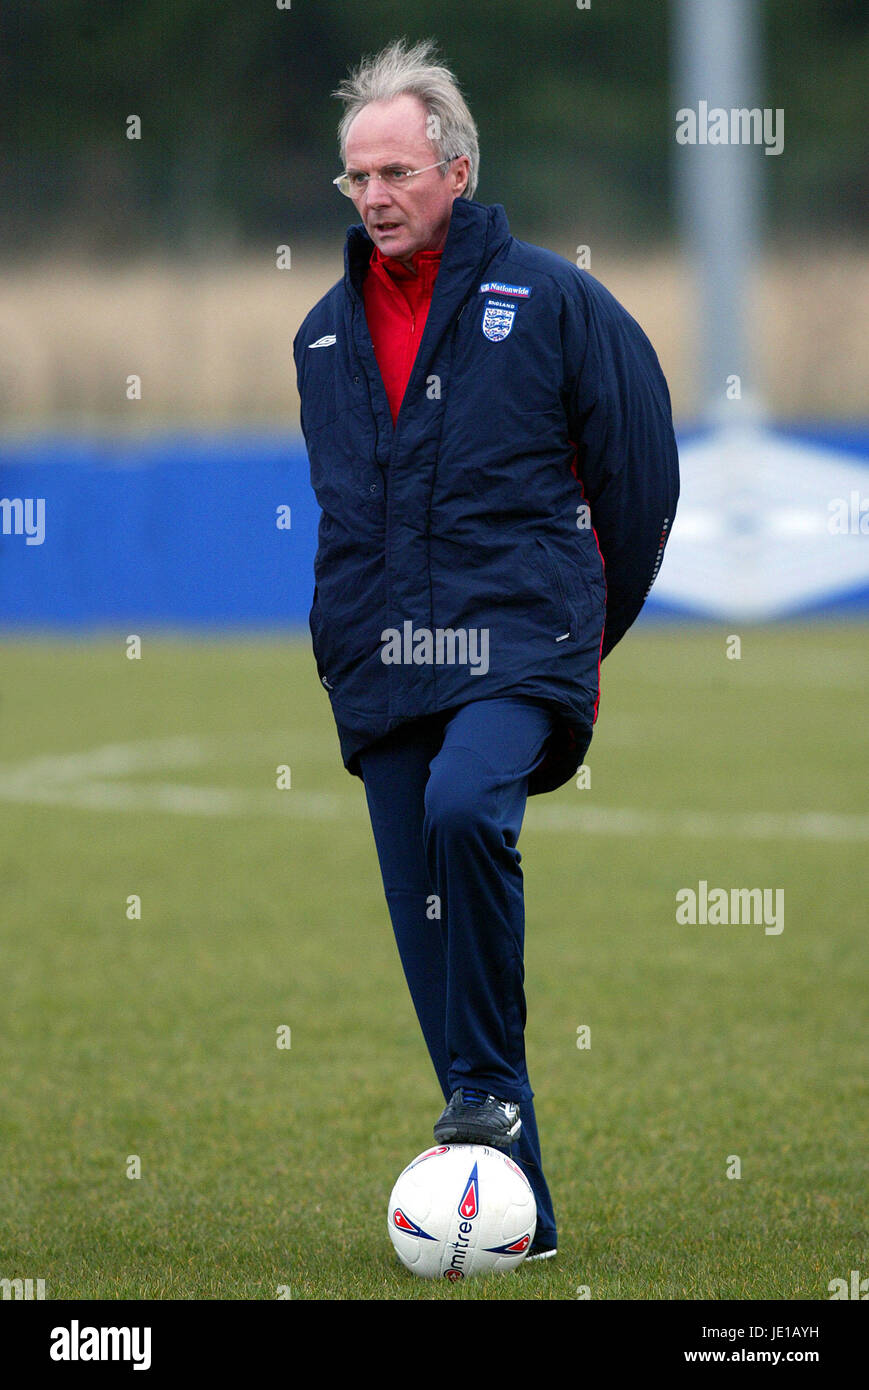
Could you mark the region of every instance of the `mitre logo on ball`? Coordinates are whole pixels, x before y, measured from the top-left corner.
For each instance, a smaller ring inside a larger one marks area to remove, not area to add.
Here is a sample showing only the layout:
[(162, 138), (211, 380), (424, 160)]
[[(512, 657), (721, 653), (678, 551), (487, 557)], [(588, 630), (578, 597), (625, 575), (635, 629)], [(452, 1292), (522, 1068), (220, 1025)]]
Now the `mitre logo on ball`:
[(440, 1145), (417, 1156), (399, 1176), (391, 1196), (388, 1211), (388, 1232), (399, 1258), (411, 1272), (423, 1278), (445, 1278), (452, 1283), (474, 1275), (514, 1270), (521, 1262), (530, 1248), (536, 1228), (537, 1213), (533, 1192), (521, 1168), (503, 1152), (479, 1145)]

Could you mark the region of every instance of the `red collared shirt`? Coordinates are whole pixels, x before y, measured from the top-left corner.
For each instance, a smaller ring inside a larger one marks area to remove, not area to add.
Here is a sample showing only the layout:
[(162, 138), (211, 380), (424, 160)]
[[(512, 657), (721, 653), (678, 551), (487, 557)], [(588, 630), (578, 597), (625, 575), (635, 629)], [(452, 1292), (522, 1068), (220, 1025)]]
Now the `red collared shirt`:
[(419, 251), (412, 256), (416, 274), (397, 260), (383, 255), (376, 247), (370, 259), (370, 267), (363, 284), (363, 295), (367, 322), (380, 372), (383, 379), (394, 423), (397, 418), (423, 332), (441, 259), (441, 252)]

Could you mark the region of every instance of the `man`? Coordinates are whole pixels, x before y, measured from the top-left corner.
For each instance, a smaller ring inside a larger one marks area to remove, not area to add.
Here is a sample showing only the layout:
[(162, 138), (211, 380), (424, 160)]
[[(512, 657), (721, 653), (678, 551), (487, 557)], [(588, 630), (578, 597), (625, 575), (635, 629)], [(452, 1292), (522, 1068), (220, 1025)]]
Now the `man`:
[(310, 624), (318, 673), (330, 696), (345, 767), (363, 780), (387, 901), (408, 986), (447, 1104), (434, 1128), (435, 1142), (479, 1142), (512, 1151), (531, 1182), (539, 1210), (533, 1257), (556, 1253), (557, 1226), (543, 1170), (524, 1049), (524, 905), (518, 841), (527, 796), (557, 788), (574, 775), (589, 746), (597, 711), (600, 661), (635, 620), (659, 566), (678, 497), (677, 459), (667, 387), (653, 350), (639, 327), (603, 287), (561, 257), (512, 238), (503, 208), (471, 202), (480, 165), (476, 127), (451, 73), (434, 60), (433, 45), (397, 42), (361, 65), (336, 92), (346, 105), (338, 136), (345, 173), (335, 181), (362, 221), (347, 232), (344, 276), (307, 316), (294, 342), (304, 432), (321, 516)]

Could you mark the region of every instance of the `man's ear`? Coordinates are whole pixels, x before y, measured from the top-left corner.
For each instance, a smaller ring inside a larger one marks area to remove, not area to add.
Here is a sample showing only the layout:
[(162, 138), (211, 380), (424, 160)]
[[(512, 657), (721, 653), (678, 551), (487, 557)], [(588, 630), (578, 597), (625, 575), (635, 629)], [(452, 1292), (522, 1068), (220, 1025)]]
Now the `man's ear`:
[(457, 161), (452, 165), (451, 173), (454, 183), (454, 196), (462, 196), (466, 191), (468, 187), (470, 179), (470, 163), (467, 156), (463, 156), (461, 161)]

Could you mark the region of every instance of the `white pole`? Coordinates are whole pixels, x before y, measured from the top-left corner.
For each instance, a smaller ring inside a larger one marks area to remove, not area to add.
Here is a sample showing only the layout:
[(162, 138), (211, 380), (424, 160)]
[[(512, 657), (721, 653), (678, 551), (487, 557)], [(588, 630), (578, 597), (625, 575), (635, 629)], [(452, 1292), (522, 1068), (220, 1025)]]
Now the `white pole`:
[[(759, 175), (766, 156), (758, 144), (702, 144), (712, 109), (763, 108), (759, 76), (758, 6), (755, 0), (673, 0), (674, 175), (680, 224), (698, 290), (699, 320), (696, 324), (701, 414), (706, 423), (749, 425), (758, 399), (751, 343), (753, 335), (748, 307), (751, 299), (751, 278), (758, 240)], [(697, 113), (697, 144), (676, 143), (676, 112), (687, 107)]]

